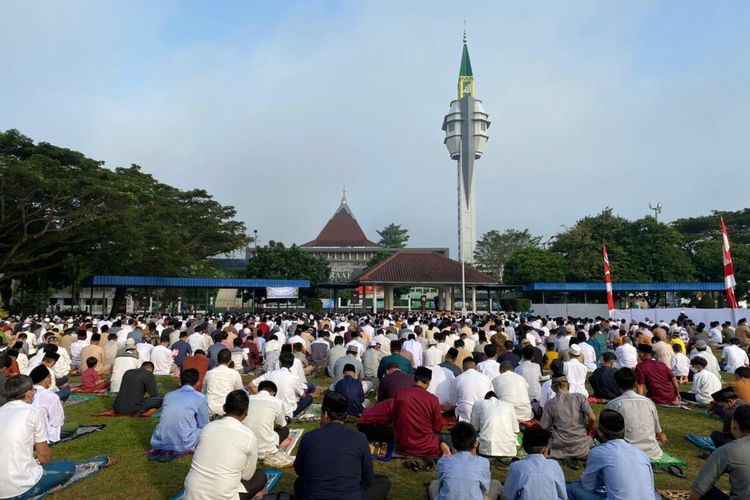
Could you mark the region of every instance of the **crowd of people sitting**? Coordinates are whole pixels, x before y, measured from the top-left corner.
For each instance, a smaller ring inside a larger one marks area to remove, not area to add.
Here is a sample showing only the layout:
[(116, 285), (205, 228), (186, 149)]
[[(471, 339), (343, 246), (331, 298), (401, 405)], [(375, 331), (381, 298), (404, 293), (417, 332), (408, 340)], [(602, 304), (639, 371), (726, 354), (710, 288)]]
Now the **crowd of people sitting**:
[[(436, 468), (437, 477), (429, 487), (430, 499), (524, 499), (659, 498), (654, 485), (652, 463), (661, 460), (666, 438), (656, 406), (702, 405), (724, 422), (710, 437), (716, 447), (691, 485), (690, 498), (750, 498), (750, 329), (746, 322), (697, 324), (682, 316), (670, 322), (630, 322), (599, 318), (545, 318), (504, 313), (471, 315), (408, 313), (255, 316), (247, 315), (16, 318), (3, 322), (0, 338), (0, 463), (8, 473), (0, 485), (0, 498), (31, 498), (71, 479), (72, 462), (52, 461), (50, 447), (76, 429), (65, 417), (63, 402), (74, 392), (112, 393), (114, 415), (161, 415), (151, 438), (152, 451), (194, 455), (185, 483), (185, 499), (261, 497), (266, 491), (266, 476), (259, 466), (296, 471), (295, 498), (307, 499), (398, 497), (388, 477), (374, 473), (373, 457), (388, 446), (413, 470)], [(294, 456), (284, 450), (291, 441), (289, 424), (322, 394), (321, 428), (304, 433)], [(161, 395), (157, 376), (179, 377), (180, 388)], [(504, 484), (491, 478), (490, 460), (508, 469)], [(584, 471), (580, 481), (566, 483), (561, 465)], [(714, 486), (722, 474), (729, 474), (731, 489), (729, 496)], [(732, 383), (722, 384), (722, 371), (732, 375)], [(318, 388), (308, 378), (331, 380)], [(591, 405), (605, 405), (597, 415)]]

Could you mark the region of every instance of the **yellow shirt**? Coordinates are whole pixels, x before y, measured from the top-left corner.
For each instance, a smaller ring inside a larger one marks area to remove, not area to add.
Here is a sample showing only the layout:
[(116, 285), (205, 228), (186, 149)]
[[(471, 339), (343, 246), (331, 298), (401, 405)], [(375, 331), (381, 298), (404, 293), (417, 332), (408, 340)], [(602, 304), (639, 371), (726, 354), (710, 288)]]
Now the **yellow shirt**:
[(686, 346), (683, 340), (679, 338), (675, 338), (671, 340), (671, 345), (680, 345), (682, 349), (682, 353), (687, 355), (686, 348)]

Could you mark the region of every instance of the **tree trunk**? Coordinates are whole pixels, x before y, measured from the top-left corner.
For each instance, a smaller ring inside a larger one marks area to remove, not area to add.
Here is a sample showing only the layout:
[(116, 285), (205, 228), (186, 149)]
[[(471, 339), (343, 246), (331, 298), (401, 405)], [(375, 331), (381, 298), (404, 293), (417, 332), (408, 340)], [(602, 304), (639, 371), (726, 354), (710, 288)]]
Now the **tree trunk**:
[(112, 301), (112, 306), (110, 312), (110, 316), (115, 316), (118, 314), (122, 304), (125, 298), (126, 291), (126, 287), (116, 287), (115, 295)]

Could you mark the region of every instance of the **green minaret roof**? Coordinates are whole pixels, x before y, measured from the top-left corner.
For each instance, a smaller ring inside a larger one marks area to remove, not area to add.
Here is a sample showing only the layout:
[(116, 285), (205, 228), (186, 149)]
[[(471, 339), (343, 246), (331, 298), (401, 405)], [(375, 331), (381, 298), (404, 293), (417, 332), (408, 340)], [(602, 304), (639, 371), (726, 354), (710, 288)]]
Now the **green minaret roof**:
[(467, 45), (464, 42), (463, 48), (460, 67), (460, 72), (459, 76), (473, 76), (470, 58)]

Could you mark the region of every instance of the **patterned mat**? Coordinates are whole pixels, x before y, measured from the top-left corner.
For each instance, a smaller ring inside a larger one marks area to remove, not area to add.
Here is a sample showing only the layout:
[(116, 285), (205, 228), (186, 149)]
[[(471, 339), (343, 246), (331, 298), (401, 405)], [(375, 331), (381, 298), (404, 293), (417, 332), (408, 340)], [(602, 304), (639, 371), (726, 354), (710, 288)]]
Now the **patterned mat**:
[[(273, 469), (264, 469), (267, 478), (266, 487), (266, 492), (271, 493), (273, 489), (280, 479), (283, 473), (279, 470)], [(185, 496), (184, 490), (181, 490), (178, 494), (172, 497), (171, 500), (183, 500)]]
[(54, 444), (56, 445), (73, 440), (85, 435), (96, 432), (106, 427), (106, 424), (96, 424), (92, 425), (78, 426), (75, 432), (70, 435), (63, 438), (59, 441)]
[(312, 404), (300, 414), (293, 418), (294, 422), (299, 422), (306, 423), (320, 421), (322, 414), (322, 404)]
[(67, 400), (63, 404), (67, 407), (94, 400), (96, 397), (88, 395), (78, 394), (71, 394)]
[(293, 439), (289, 445), (283, 447), (279, 447), (279, 450), (290, 455), (292, 455), (304, 432), (304, 429), (296, 429), (290, 429), (289, 436)]
[(64, 483), (41, 495), (32, 498), (31, 500), (37, 500), (45, 498), (47, 496), (65, 489), (87, 478), (92, 476), (107, 467), (107, 457), (103, 455), (95, 457), (89, 461), (76, 462), (76, 469), (74, 474), (71, 479)]

